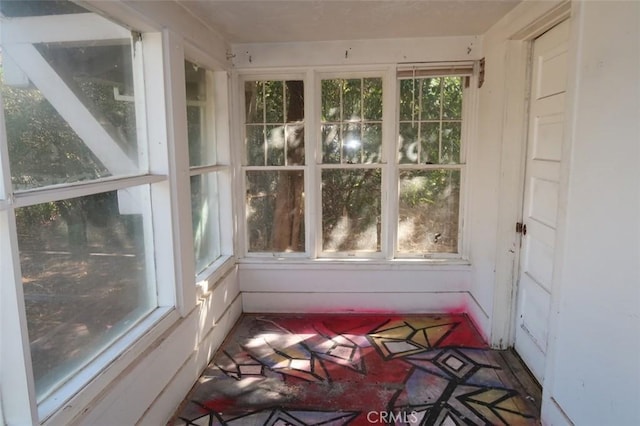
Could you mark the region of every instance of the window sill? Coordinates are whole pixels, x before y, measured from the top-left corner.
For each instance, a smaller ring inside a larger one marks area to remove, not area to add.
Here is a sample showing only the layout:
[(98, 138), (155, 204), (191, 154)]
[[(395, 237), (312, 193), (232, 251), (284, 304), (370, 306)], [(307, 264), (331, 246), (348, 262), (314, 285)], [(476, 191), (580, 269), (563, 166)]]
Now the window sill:
[(234, 256), (228, 255), (223, 255), (215, 261), (196, 276), (196, 284), (199, 290), (199, 295), (211, 291), (218, 281), (228, 273), (236, 264), (236, 260)]
[(360, 269), (369, 270), (414, 270), (465, 271), (471, 269), (471, 264), (467, 259), (453, 258), (425, 259), (396, 259), (388, 260), (382, 259), (348, 258), (341, 259), (331, 258), (309, 259), (283, 258), (244, 258), (238, 259), (239, 269), (264, 269), (331, 270), (356, 270)]

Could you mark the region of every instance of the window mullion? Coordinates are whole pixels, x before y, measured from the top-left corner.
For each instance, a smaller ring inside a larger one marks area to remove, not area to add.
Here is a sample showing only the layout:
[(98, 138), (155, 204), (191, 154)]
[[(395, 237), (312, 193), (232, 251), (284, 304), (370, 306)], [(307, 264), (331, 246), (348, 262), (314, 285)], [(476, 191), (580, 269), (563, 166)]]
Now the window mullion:
[(395, 257), (398, 213), (398, 171), (397, 148), (399, 129), (398, 120), (399, 116), (398, 91), (398, 83), (395, 77), (396, 68), (392, 66), (387, 71), (383, 78), (383, 163), (383, 174), (382, 189), (383, 193), (382, 224), (382, 252), (388, 261)]
[[(164, 254), (156, 254), (157, 258), (175, 259), (172, 266), (173, 270), (169, 276), (175, 278), (166, 283), (159, 283), (165, 273), (169, 274), (170, 266), (158, 265), (159, 304), (170, 303), (169, 287), (173, 287), (177, 299), (175, 303), (181, 315), (185, 315), (195, 306), (196, 296), (193, 243), (193, 236), (191, 222), (191, 210), (189, 164), (189, 154), (182, 141), (186, 139), (188, 134), (187, 126), (184, 51), (182, 39), (166, 29), (162, 34), (161, 51), (156, 51), (153, 59), (162, 61), (162, 51), (164, 51), (164, 77), (155, 82), (155, 87), (150, 87), (148, 81), (147, 86), (148, 104), (150, 108), (155, 105), (161, 105), (149, 113), (149, 123), (156, 123), (152, 114), (159, 114), (155, 119), (166, 120), (167, 157), (164, 167), (168, 168), (170, 178), (168, 188), (161, 186), (153, 188), (154, 212), (155, 247), (156, 251), (166, 250)], [(166, 241), (166, 229), (173, 229), (172, 242)], [(147, 67), (146, 80), (152, 79), (151, 73), (158, 70)], [(160, 198), (163, 206), (156, 205), (156, 197)], [(160, 215), (168, 206), (170, 214)], [(163, 99), (155, 99), (154, 93), (161, 94)], [(166, 271), (159, 270), (166, 267)]]
[(440, 100), (439, 123), (438, 142), (438, 162), (442, 164), (442, 135), (443, 125), (444, 91), (444, 77), (441, 77), (440, 80), (439, 96)]
[(322, 88), (321, 78), (312, 70), (308, 70), (307, 75), (305, 94), (305, 111), (309, 111), (305, 115), (305, 138), (311, 137), (310, 142), (305, 145), (307, 163), (306, 184), (306, 203), (307, 218), (306, 227), (309, 231), (309, 239), (307, 245), (311, 259), (317, 258), (321, 252), (322, 243), (321, 212), (321, 173), (319, 165), (321, 164), (323, 155), (322, 122)]
[[(417, 163), (420, 163), (422, 158), (422, 141), (421, 137), (422, 125), (422, 120), (423, 98), (423, 86), (422, 81), (420, 79), (418, 87), (419, 96), (418, 101), (418, 134), (417, 138), (418, 154)], [(414, 79), (414, 85), (416, 80)], [(413, 110), (412, 113), (413, 115)]]

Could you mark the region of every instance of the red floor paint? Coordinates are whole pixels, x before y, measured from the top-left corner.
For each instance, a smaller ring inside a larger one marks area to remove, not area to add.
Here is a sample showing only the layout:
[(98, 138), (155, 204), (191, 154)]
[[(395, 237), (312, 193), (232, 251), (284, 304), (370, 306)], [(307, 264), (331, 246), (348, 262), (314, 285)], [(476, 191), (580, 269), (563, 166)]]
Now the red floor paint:
[(176, 418), (175, 425), (213, 424), (242, 425), (283, 424), (300, 425), (433, 424), (536, 424), (531, 407), (515, 388), (518, 381), (508, 381), (509, 371), (503, 371), (498, 356), (487, 347), (467, 317), (460, 314), (428, 315), (380, 314), (364, 315), (245, 315), (210, 364), (201, 383), (194, 387)]

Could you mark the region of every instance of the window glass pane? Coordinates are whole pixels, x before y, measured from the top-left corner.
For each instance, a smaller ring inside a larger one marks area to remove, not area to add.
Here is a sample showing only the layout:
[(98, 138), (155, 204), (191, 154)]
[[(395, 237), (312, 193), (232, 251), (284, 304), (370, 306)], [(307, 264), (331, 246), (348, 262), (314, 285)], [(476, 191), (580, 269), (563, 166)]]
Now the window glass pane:
[(265, 139), (265, 129), (263, 125), (246, 125), (246, 139), (247, 163), (248, 165), (261, 166), (265, 165), (265, 152), (266, 148)]
[(285, 127), (286, 137), (287, 165), (304, 165), (304, 126), (301, 122), (299, 123), (290, 124)]
[(440, 93), (441, 95), (441, 78), (427, 78), (420, 80), (421, 84), (421, 120), (439, 120), (441, 116), (440, 106), (441, 102)]
[(364, 103), (363, 110), (365, 120), (371, 120), (382, 121), (382, 80), (378, 78), (365, 78), (363, 83), (364, 87), (363, 99)]
[(414, 79), (400, 79), (399, 116), (401, 121), (406, 121), (419, 120), (419, 81)]
[(454, 119), (462, 119), (462, 77), (447, 77), (443, 79), (443, 118)]
[(148, 210), (149, 187), (143, 186), (67, 200), (41, 204), (17, 209), (16, 216), (23, 285), (36, 391), (39, 400), (63, 381), (81, 368), (157, 306), (155, 296), (154, 277), (147, 275), (153, 270), (152, 259), (145, 256), (151, 249), (146, 246), (150, 236), (145, 234), (145, 215)]
[(265, 123), (264, 110), (264, 85), (262, 81), (245, 82), (245, 114), (247, 123)]
[(285, 108), (286, 114), (286, 122), (289, 123), (301, 122), (304, 118), (304, 88), (303, 81), (292, 80), (286, 82), (285, 92), (286, 96)]
[(359, 120), (362, 118), (361, 109), (361, 95), (362, 97), (361, 89), (362, 79), (352, 79), (350, 80), (345, 80), (343, 86), (343, 118), (345, 121), (354, 120)]
[(342, 116), (341, 107), (341, 87), (340, 80), (322, 80), (321, 86), (322, 96), (321, 102), (322, 104), (322, 122), (336, 122), (340, 121)]
[(285, 130), (284, 126), (273, 126), (269, 125), (266, 126), (267, 138), (267, 150), (268, 156), (267, 161), (267, 165), (272, 166), (285, 166)]
[(268, 81), (263, 83), (264, 93), (264, 100), (265, 104), (264, 106), (266, 119), (265, 120), (266, 123), (284, 123), (284, 113), (285, 109), (284, 100), (284, 89), (282, 81)]
[(305, 252), (304, 221), (304, 173), (301, 169), (293, 171), (246, 171), (247, 194), (246, 205), (247, 223), (250, 252)]
[(218, 200), (219, 200), (217, 173), (209, 173), (191, 177), (191, 190), (192, 218), (194, 242), (194, 250), (196, 261), (196, 272), (199, 273), (220, 257), (220, 237)]
[(342, 135), (341, 126), (336, 124), (326, 124), (322, 126), (323, 156), (323, 163), (340, 163), (341, 156), (340, 149), (341, 133)]
[(365, 124), (363, 127), (362, 141), (363, 147), (363, 163), (377, 163), (382, 161), (382, 124)]
[(380, 252), (381, 230), (381, 169), (324, 169), (322, 173), (322, 225), (323, 251), (334, 252), (352, 252), (356, 251), (373, 252)]
[[(304, 165), (304, 86), (302, 81), (293, 80), (291, 81), (258, 81), (245, 83), (245, 95), (246, 119), (245, 129), (246, 139), (245, 144), (248, 165), (264, 165), (273, 166)], [(260, 138), (259, 131), (265, 131), (266, 140)], [(261, 125), (262, 130), (258, 130), (258, 125)]]
[(458, 239), (460, 180), (460, 171), (439, 169), (415, 171), (400, 170), (399, 192), (398, 252), (411, 254), (426, 253), (458, 253)]
[(323, 163), (330, 164), (349, 164), (376, 163), (382, 161), (382, 80), (379, 78), (323, 80), (321, 97), (322, 111), (322, 117)]
[(398, 163), (403, 164), (456, 164), (460, 162), (463, 88), (462, 83), (462, 77), (437, 77), (402, 80), (399, 81), (400, 89), (399, 108)]
[(207, 76), (207, 72), (204, 68), (185, 60), (185, 70), (188, 136), (190, 167), (216, 164), (216, 156), (213, 129), (213, 122), (212, 99), (208, 99)]
[[(136, 130), (136, 116), (134, 96), (131, 40), (123, 40), (109, 45), (94, 45), (90, 41), (83, 45), (66, 46), (41, 44), (32, 49), (27, 48), (17, 59), (4, 62), (2, 87), (12, 181), (16, 190), (30, 189), (55, 184), (70, 183), (112, 176), (144, 172), (149, 168), (137, 159), (147, 147), (138, 145)], [(9, 74), (6, 67), (13, 67)], [(41, 64), (36, 66), (32, 62)]]
[(362, 163), (362, 130), (360, 124), (352, 123), (343, 125), (343, 144), (342, 142), (343, 152), (342, 157), (347, 164)]
[(419, 127), (418, 123), (413, 124), (411, 122), (407, 123), (399, 123), (399, 147), (398, 160), (400, 164), (417, 163), (419, 158), (420, 146), (418, 139), (418, 131)]
[(441, 163), (445, 164), (450, 163), (460, 163), (460, 150), (461, 128), (461, 122), (442, 122), (442, 154)]
[(421, 123), (420, 129), (421, 151), (420, 160), (422, 164), (437, 164), (441, 161), (439, 160), (440, 140), (440, 123), (436, 122)]

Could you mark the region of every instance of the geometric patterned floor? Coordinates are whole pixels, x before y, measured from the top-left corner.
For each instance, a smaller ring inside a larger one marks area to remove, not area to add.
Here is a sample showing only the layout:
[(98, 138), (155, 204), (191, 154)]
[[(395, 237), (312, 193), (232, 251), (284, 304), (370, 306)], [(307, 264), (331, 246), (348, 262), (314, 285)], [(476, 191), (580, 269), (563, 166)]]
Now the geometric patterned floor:
[(242, 317), (178, 410), (170, 425), (279, 425), (324, 425), (328, 426), (381, 424), (408, 425), (539, 425), (537, 409), (505, 363), (499, 351), (489, 350), (465, 315), (250, 315)]

